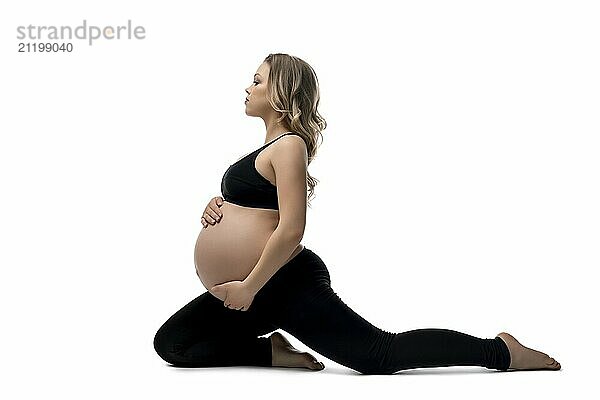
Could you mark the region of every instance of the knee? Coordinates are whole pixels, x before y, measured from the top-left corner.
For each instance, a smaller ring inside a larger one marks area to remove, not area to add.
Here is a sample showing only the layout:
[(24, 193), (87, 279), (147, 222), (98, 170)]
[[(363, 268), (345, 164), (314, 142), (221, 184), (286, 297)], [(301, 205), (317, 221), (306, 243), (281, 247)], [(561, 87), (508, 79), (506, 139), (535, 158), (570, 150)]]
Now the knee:
[(174, 345), (172, 341), (170, 340), (168, 335), (165, 330), (161, 327), (156, 333), (154, 337), (153, 344), (155, 350), (158, 355), (165, 361), (170, 364), (176, 364), (175, 358)]
[(393, 361), (391, 345), (395, 337), (395, 334), (383, 331), (378, 334), (375, 341), (369, 343), (360, 354), (360, 355), (353, 360), (353, 369), (365, 375), (387, 375), (392, 374), (398, 371), (397, 362)]
[(383, 367), (378, 365), (369, 365), (367, 366), (361, 366), (354, 369), (357, 371), (361, 374), (366, 375), (386, 375), (393, 374), (395, 371)]
[(385, 375), (392, 374), (397, 371), (387, 365), (386, 366), (385, 358), (380, 356), (375, 356), (375, 354), (371, 354), (370, 357), (352, 365), (350, 367), (355, 370), (361, 374), (368, 375)]

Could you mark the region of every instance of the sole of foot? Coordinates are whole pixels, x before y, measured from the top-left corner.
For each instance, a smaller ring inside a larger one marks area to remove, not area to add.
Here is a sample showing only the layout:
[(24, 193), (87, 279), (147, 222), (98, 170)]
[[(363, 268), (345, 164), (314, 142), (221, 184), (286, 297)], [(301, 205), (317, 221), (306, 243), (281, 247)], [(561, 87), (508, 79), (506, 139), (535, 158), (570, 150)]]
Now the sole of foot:
[(323, 363), (318, 361), (309, 353), (300, 351), (292, 346), (284, 336), (278, 332), (274, 332), (270, 337), (272, 349), (272, 366), (275, 367), (301, 368), (319, 371), (324, 369), (325, 367)]
[(506, 344), (509, 350), (511, 358), (511, 362), (508, 370), (561, 370), (561, 364), (553, 358), (542, 352), (524, 346), (515, 338), (507, 332), (502, 332), (495, 336), (502, 339)]

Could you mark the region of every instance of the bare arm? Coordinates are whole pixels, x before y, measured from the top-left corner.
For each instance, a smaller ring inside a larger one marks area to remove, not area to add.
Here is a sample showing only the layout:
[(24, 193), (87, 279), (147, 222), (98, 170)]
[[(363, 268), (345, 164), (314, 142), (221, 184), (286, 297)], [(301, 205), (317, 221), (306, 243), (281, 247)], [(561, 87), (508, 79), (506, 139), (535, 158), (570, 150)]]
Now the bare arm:
[(272, 157), (271, 164), (275, 172), (279, 207), (279, 224), (267, 242), (255, 267), (243, 282), (253, 293), (257, 293), (276, 272), (281, 268), (300, 242), (303, 237), (306, 219), (307, 190), (306, 183), (308, 158), (305, 142), (297, 136), (288, 136), (281, 139), (278, 149)]

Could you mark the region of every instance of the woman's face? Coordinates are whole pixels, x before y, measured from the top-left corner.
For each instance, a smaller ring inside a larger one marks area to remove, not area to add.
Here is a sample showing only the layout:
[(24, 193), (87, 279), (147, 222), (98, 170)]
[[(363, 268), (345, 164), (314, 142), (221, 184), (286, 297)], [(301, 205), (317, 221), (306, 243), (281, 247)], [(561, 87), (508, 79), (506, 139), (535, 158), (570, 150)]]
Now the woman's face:
[(253, 78), (253, 83), (247, 88), (245, 90), (247, 94), (246, 98), (249, 99), (245, 102), (246, 108), (246, 114), (252, 116), (267, 116), (272, 109), (272, 108), (267, 99), (267, 80), (270, 68), (267, 63), (262, 63), (257, 70)]

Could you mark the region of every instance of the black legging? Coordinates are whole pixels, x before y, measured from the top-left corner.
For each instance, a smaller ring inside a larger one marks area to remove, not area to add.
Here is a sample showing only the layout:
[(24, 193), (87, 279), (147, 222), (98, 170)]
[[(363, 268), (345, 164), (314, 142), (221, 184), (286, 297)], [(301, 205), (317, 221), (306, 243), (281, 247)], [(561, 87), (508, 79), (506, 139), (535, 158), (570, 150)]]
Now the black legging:
[(484, 339), (448, 329), (420, 329), (398, 333), (391, 333), (374, 326), (346, 305), (332, 289), (328, 269), (319, 256), (306, 247), (280, 269), (255, 296), (248, 311), (239, 311), (225, 307), (222, 302), (207, 291), (190, 302), (168, 319), (160, 328), (154, 337), (154, 348), (161, 358), (172, 365), (180, 367), (211, 367), (244, 365), (271, 366), (271, 345), (268, 337), (260, 337), (281, 328), (318, 353), (342, 365), (364, 374), (390, 374), (404, 369), (449, 366), (482, 366), (490, 369), (507, 370), (510, 364), (510, 352), (501, 338)]

